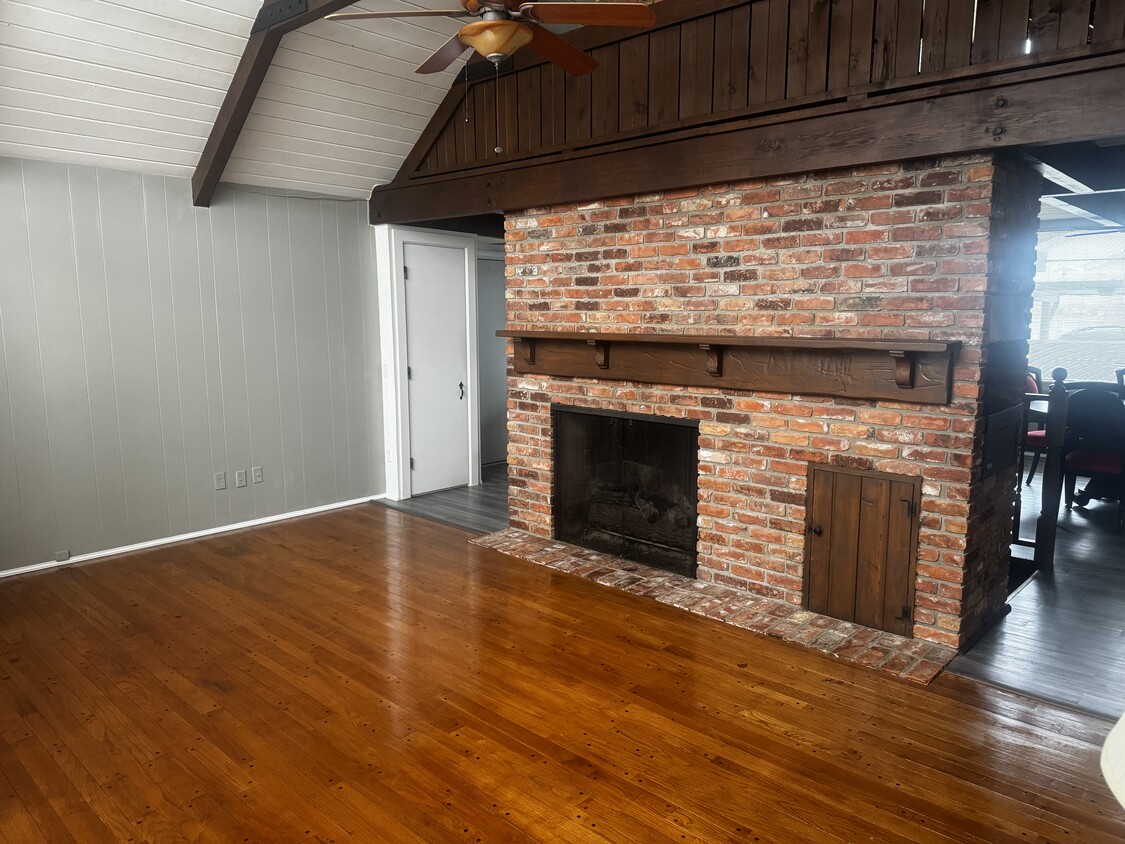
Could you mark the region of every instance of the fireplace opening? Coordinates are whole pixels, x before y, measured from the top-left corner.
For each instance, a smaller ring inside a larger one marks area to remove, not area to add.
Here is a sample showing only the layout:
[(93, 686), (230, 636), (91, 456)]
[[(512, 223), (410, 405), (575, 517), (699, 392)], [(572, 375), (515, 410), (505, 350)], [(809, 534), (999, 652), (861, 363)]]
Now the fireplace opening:
[(693, 421), (552, 405), (554, 440), (554, 483), (553, 510), (556, 539), (611, 554), (695, 578), (697, 531), (698, 422)]

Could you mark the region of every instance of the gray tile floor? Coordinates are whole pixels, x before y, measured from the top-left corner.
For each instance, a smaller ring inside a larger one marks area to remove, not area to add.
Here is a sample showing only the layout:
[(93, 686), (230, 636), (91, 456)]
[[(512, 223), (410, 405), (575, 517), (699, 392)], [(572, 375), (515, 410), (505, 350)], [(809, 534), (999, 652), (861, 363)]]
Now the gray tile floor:
[(481, 533), (490, 533), (508, 528), (507, 464), (499, 463), (482, 467), (482, 483), (477, 486), (460, 487), (419, 496), (399, 502), (383, 501), (379, 503), (390, 508), (422, 516), (447, 524)]
[[(949, 672), (1017, 690), (1029, 695), (1114, 719), (1125, 713), (1125, 536), (1115, 533), (1117, 501), (1092, 501), (1085, 509), (1077, 508), (1069, 512), (1061, 507), (1054, 573), (1037, 573), (1008, 600), (1012, 611), (969, 651), (956, 657), (948, 668)], [(1026, 537), (1033, 537), (1035, 518), (1039, 511), (1039, 477), (1030, 489), (1025, 486), (1021, 534)]]

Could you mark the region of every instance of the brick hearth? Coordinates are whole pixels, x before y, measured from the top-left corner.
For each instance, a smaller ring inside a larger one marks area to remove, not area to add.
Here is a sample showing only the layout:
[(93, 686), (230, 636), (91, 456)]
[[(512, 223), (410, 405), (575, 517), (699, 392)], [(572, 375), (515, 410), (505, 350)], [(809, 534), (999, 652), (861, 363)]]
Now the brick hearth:
[(925, 685), (935, 678), (957, 653), (951, 648), (876, 630), (802, 610), (792, 604), (751, 594), (746, 591), (691, 579), (603, 553), (547, 539), (512, 528), (472, 540), (473, 543), (663, 603), (760, 634), (798, 644), (855, 665), (877, 669), (894, 677)]
[(982, 481), (979, 458), (986, 413), (1017, 402), (1024, 378), (1018, 352), (1028, 324), (1039, 181), (1009, 159), (984, 154), (838, 171), (511, 213), (507, 217), (508, 328), (518, 330), (603, 331), (959, 341), (951, 404), (936, 405), (529, 375), (509, 377), (510, 524), (541, 537), (552, 537), (551, 402), (700, 420), (698, 578), (798, 606), (803, 598), (806, 478), (810, 462), (922, 477), (923, 493), (913, 635), (956, 648), (1004, 606), (1014, 468)]

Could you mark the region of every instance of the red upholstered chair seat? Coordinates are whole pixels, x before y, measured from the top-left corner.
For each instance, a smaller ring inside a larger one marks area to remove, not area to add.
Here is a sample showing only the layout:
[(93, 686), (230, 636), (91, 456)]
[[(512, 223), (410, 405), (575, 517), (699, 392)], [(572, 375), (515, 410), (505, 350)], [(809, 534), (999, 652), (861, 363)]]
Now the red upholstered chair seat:
[(1121, 454), (1109, 453), (1091, 450), (1081, 449), (1066, 454), (1066, 471), (1086, 476), (1097, 475), (1121, 475), (1125, 469)]

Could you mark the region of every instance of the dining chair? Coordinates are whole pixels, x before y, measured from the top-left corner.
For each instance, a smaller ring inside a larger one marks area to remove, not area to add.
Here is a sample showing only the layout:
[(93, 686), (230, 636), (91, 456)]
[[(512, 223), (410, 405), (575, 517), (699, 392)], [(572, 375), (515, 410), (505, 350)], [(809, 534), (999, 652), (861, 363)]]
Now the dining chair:
[[(1030, 486), (1035, 476), (1040, 460), (1046, 449), (1046, 430), (1041, 426), (1036, 429), (1031, 428), (1027, 418), (1025, 404), (1025, 418), (1023, 452), (1025, 454), (1029, 452), (1033, 454), (1032, 464), (1026, 478), (1026, 485)], [(1025, 386), (1025, 395), (1043, 394), (1042, 369), (1028, 365)]]
[[(1119, 531), (1125, 514), (1125, 496), (1123, 488), (1125, 477), (1125, 406), (1118, 391), (1102, 387), (1081, 389), (1069, 394), (1067, 406), (1067, 432), (1064, 447), (1064, 493), (1067, 511), (1076, 505), (1083, 507), (1093, 498), (1117, 499), (1118, 503), (1117, 526)], [(1075, 491), (1076, 478), (1080, 475), (1091, 479), (1081, 491)]]

